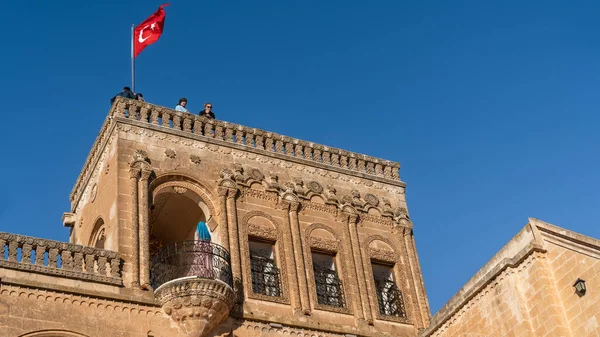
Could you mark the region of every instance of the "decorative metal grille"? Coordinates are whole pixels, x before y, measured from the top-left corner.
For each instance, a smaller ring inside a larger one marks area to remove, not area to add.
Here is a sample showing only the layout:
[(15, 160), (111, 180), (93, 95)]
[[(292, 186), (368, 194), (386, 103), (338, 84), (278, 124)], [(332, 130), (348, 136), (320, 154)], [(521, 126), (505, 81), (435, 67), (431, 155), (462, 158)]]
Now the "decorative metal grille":
[(253, 292), (270, 296), (281, 296), (280, 270), (277, 267), (274, 260), (267, 257), (255, 255), (250, 255), (251, 262), (252, 284)]
[(219, 245), (206, 241), (191, 240), (174, 243), (160, 248), (156, 254), (152, 256), (151, 263), (151, 284), (154, 289), (158, 288), (162, 284), (175, 279), (192, 276), (209, 279), (219, 280), (224, 282), (233, 288), (229, 252)]
[(338, 307), (345, 307), (345, 302), (342, 283), (336, 271), (326, 268), (313, 267), (315, 279), (318, 303), (321, 304)]
[(378, 300), (379, 306), (379, 310), (382, 315), (402, 317), (406, 318), (406, 313), (404, 305), (403, 297), (401, 292), (397, 286), (393, 281), (386, 279), (381, 280), (375, 280), (377, 291)]

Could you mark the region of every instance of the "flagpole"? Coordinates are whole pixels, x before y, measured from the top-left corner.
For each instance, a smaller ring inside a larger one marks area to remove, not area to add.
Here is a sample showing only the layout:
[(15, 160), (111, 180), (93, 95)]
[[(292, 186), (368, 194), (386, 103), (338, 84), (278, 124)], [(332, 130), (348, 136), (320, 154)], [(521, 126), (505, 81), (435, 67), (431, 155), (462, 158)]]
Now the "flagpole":
[(131, 27), (131, 78), (132, 84), (131, 89), (135, 94), (135, 67), (134, 48), (134, 24), (132, 24)]

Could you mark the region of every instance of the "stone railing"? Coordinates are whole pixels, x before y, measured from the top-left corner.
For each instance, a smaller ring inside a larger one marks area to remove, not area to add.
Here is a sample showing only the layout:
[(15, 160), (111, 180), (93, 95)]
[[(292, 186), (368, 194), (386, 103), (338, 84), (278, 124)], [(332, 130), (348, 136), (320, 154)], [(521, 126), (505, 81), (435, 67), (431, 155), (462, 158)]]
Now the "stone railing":
[(319, 163), (329, 166), (367, 174), (387, 179), (400, 181), (399, 172), (400, 164), (393, 162), (301, 140), (258, 129), (222, 121), (209, 119), (188, 113), (179, 112), (171, 109), (133, 100), (123, 99), (116, 102), (116, 110), (110, 110), (118, 117), (127, 118), (159, 126), (229, 142), (260, 150)]
[(179, 112), (172, 109), (134, 100), (117, 97), (84, 165), (81, 173), (71, 193), (72, 209), (77, 204), (92, 171), (102, 152), (112, 118), (123, 118), (166, 128), (241, 146), (271, 155), (278, 155), (292, 158), (310, 163), (315, 166), (339, 169), (347, 173), (367, 177), (376, 177), (392, 183), (400, 183), (399, 171), (400, 163), (393, 162), (293, 138), (262, 130), (218, 120), (207, 119), (194, 114)]
[(122, 285), (120, 253), (116, 252), (90, 247), (32, 237), (0, 232), (0, 268), (6, 268), (76, 279), (86, 280), (115, 285)]

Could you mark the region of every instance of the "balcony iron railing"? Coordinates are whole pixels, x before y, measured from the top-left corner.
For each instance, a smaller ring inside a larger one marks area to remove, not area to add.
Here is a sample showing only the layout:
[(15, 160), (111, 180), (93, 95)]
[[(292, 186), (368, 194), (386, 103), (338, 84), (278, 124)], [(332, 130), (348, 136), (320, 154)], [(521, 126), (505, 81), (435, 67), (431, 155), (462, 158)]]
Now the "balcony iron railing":
[(233, 288), (233, 281), (232, 277), (229, 252), (223, 247), (208, 241), (191, 240), (170, 244), (160, 249), (152, 258), (151, 263), (151, 284), (154, 289), (169, 281), (184, 277), (195, 276), (207, 279), (220, 280)]
[(251, 255), (252, 288), (254, 293), (277, 297), (281, 295), (280, 270), (276, 265), (274, 260), (270, 258), (255, 255)]
[(393, 281), (386, 279), (381, 280), (375, 280), (378, 299), (379, 309), (381, 315), (390, 316), (394, 316), (399, 317), (406, 318), (406, 313), (404, 305), (403, 297), (401, 292), (397, 286)]
[(338, 276), (337, 271), (325, 268), (318, 268), (314, 267), (314, 272), (316, 287), (317, 298), (319, 304), (322, 304), (341, 308), (345, 307), (345, 303), (342, 283)]

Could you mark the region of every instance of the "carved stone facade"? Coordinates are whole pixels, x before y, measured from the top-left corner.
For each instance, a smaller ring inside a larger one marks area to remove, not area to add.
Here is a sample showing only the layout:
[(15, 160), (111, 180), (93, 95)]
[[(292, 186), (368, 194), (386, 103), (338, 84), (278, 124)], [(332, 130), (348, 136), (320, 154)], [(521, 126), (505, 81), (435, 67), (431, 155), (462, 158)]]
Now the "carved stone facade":
[[(552, 336), (600, 336), (600, 297), (595, 286), (600, 284), (600, 242), (534, 219), (512, 240), (431, 319), (399, 168), (399, 164), (231, 123), (211, 120), (138, 101), (116, 98), (70, 195), (71, 208), (62, 221), (71, 231), (68, 243), (0, 232), (0, 337), (46, 336), (114, 337), (251, 337), (266, 336), (339, 337)], [(575, 294), (573, 284), (577, 278), (587, 281), (588, 293)]]
[[(231, 123), (209, 120), (142, 102), (118, 98), (109, 113), (72, 192), (70, 213), (65, 215), (64, 225), (71, 228), (70, 243), (58, 243), (0, 233), (0, 251), (8, 251), (6, 260), (0, 255), (0, 327), (0, 337), (9, 336), (280, 336), (414, 336), (429, 325), (429, 310), (416, 253), (398, 164)], [(344, 305), (318, 302), (324, 290), (316, 285), (312, 253), (332, 256), (343, 293)], [(380, 315), (382, 297), (375, 285), (371, 263), (385, 263), (393, 272), (393, 282), (402, 297), (402, 311)], [(211, 246), (197, 240), (196, 224), (205, 223), (211, 238)], [(266, 247), (267, 255), (256, 257), (251, 250), (253, 246)], [(84, 246), (102, 243), (103, 249)]]

